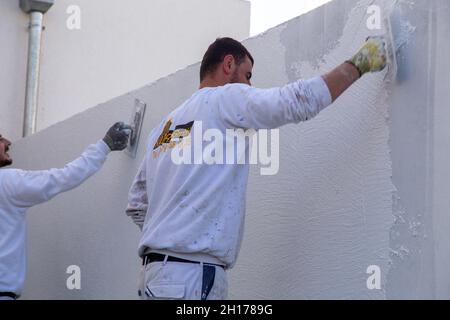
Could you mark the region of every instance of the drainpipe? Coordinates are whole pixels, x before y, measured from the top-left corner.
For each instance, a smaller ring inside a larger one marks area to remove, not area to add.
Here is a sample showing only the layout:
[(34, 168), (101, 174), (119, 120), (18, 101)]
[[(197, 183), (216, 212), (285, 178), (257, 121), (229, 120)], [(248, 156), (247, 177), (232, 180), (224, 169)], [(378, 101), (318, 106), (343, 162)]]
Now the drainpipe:
[(24, 116), (23, 131), (23, 136), (25, 137), (36, 132), (37, 111), (39, 80), (40, 56), (41, 38), (43, 27), (43, 16), (50, 8), (53, 4), (55, 0), (19, 0), (19, 4), (21, 9), (30, 16), (28, 54), (27, 73)]

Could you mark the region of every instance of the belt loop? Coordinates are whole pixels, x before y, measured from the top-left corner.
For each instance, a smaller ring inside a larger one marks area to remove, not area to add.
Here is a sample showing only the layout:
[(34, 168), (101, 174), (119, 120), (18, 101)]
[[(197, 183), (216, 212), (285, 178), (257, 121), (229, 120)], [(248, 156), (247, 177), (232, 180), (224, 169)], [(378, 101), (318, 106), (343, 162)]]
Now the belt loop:
[(164, 267), (165, 266), (169, 257), (169, 255), (165, 255), (164, 261), (163, 262)]

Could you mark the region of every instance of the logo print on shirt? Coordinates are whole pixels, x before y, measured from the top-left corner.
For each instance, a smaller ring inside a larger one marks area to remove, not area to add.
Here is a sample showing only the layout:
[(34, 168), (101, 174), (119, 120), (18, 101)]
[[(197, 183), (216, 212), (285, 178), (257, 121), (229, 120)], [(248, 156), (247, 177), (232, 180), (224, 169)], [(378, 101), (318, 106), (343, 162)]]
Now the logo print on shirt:
[[(169, 130), (173, 123), (172, 118), (166, 122), (166, 123), (161, 134), (157, 140), (153, 148), (154, 158), (158, 157), (160, 153), (165, 152), (169, 149), (173, 148), (183, 140), (183, 138), (187, 137), (190, 135), (192, 127), (193, 127), (194, 121), (184, 124), (176, 126), (174, 130)], [(154, 151), (160, 147), (164, 147), (160, 149), (162, 150)]]

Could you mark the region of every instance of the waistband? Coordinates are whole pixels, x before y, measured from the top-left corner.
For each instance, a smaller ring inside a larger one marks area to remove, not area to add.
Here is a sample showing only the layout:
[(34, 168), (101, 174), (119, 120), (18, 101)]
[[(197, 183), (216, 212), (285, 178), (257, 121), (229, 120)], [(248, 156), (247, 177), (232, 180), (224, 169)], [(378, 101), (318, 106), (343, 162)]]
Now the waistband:
[(156, 253), (149, 253), (142, 258), (143, 266), (153, 262), (161, 262), (165, 261), (170, 262), (177, 262), (195, 264), (199, 264), (203, 263), (205, 267), (206, 266), (214, 266), (219, 267), (223, 269), (225, 269), (226, 268), (222, 265), (208, 263), (191, 260), (184, 259), (162, 254)]
[(8, 297), (16, 300), (18, 297), (15, 293), (9, 292), (0, 292), (0, 297)]
[(156, 250), (148, 248), (147, 247), (144, 251), (144, 255), (143, 256), (147, 255), (151, 253), (156, 253), (170, 256), (182, 259), (201, 262), (211, 264), (222, 266), (226, 269), (226, 264), (217, 258), (207, 254), (199, 253), (182, 253), (174, 252), (167, 250)]

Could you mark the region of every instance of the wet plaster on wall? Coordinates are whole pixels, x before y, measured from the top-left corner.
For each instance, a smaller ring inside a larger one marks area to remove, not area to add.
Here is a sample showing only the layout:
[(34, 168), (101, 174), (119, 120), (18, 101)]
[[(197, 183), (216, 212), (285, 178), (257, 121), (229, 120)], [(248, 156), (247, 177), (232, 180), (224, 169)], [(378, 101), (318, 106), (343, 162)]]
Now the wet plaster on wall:
[(448, 245), (448, 198), (449, 182), (448, 165), (450, 157), (447, 153), (449, 140), (448, 121), (450, 117), (448, 110), (448, 85), (444, 91), (450, 69), (447, 56), (448, 46), (444, 39), (448, 39), (450, 24), (448, 20), (450, 10), (448, 1), (403, 1), (399, 3), (400, 14), (403, 18), (403, 30), (414, 30), (413, 36), (399, 54), (399, 75), (395, 89), (389, 97), (390, 111), (390, 123), (393, 170), (393, 181), (399, 191), (395, 199), (394, 213), (397, 219), (391, 231), (391, 252), (392, 264), (388, 277), (388, 298), (399, 299), (423, 299), (446, 298), (450, 296), (448, 285), (449, 280), (448, 271), (450, 249)]
[[(297, 63), (291, 63), (298, 60), (300, 56), (303, 62), (307, 62), (315, 69), (319, 69), (319, 64), (324, 63), (323, 59), (324, 55), (330, 52), (333, 48), (337, 46), (339, 40), (342, 36), (348, 13), (355, 4), (354, 0), (342, 1), (333, 1), (324, 6), (321, 10), (314, 10), (311, 12), (293, 19), (298, 26), (297, 28), (288, 28), (282, 33), (280, 41), (285, 44), (289, 44), (289, 50), (286, 50), (285, 56), (286, 68), (289, 81), (294, 81), (302, 76), (297, 68)], [(310, 46), (304, 41), (313, 38), (321, 45)]]
[[(231, 274), (231, 298), (261, 298), (275, 299), (298, 298), (351, 298), (384, 299), (389, 262), (389, 231), (394, 221), (392, 211), (394, 187), (391, 180), (392, 170), (388, 143), (389, 133), (387, 122), (387, 88), (383, 73), (365, 76), (329, 108), (312, 121), (282, 128), (280, 134), (280, 173), (272, 177), (261, 177), (255, 169), (251, 172), (247, 202), (248, 209), (245, 240), (238, 264)], [(285, 76), (288, 80), (311, 77), (328, 71), (354, 54), (370, 33), (365, 27), (366, 8), (374, 1), (336, 1), (332, 6), (346, 8), (347, 14), (330, 17), (326, 6), (270, 31), (272, 36), (264, 38), (264, 48), (284, 48), (271, 54), (271, 61), (284, 64)], [(382, 290), (368, 290), (366, 268), (371, 265), (380, 266), (382, 276)], [(277, 86), (281, 83), (270, 80), (282, 78), (272, 69), (269, 76), (255, 72), (255, 86), (261, 81), (267, 86)], [(313, 28), (319, 28), (320, 33), (342, 34), (336, 42), (331, 38), (318, 40)], [(273, 35), (278, 33), (281, 37), (273, 39)], [(341, 16), (348, 17), (344, 24)]]

